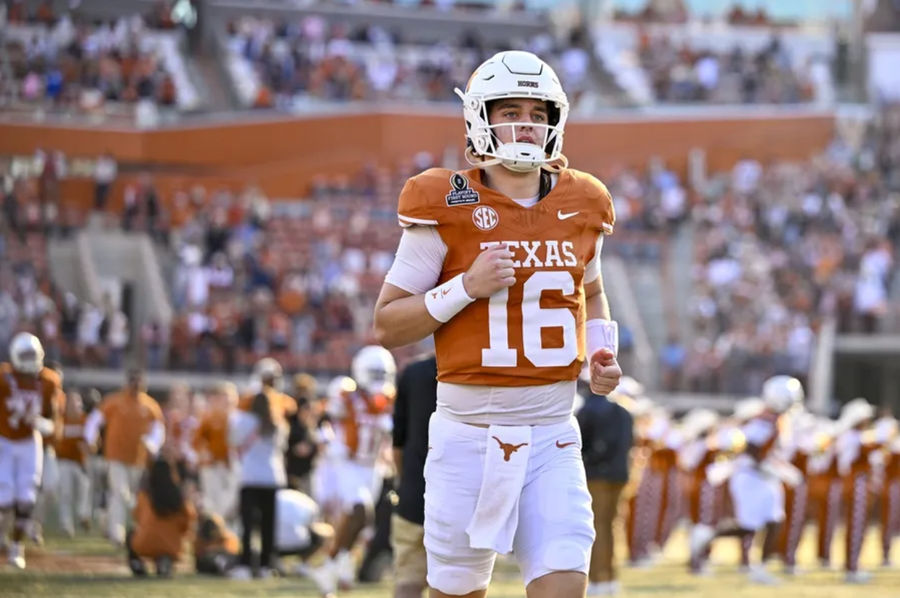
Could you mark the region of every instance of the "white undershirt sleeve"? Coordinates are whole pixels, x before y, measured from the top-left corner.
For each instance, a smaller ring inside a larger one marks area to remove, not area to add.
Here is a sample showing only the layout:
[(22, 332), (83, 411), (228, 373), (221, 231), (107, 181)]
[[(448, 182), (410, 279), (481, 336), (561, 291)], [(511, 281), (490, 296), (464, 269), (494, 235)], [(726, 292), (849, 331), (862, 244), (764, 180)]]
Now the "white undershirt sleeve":
[(415, 295), (422, 294), (435, 287), (439, 279), (447, 251), (447, 247), (434, 227), (430, 226), (412, 226), (404, 229), (396, 252), (394, 261), (385, 278), (386, 282)]
[(590, 283), (596, 280), (600, 277), (601, 271), (600, 259), (604, 236), (603, 234), (598, 235), (594, 256), (586, 265), (583, 280), (584, 284)]
[(105, 419), (103, 414), (99, 408), (96, 408), (91, 411), (86, 420), (84, 430), (84, 437), (86, 442), (90, 445), (94, 445), (99, 435), (101, 426), (104, 424)]

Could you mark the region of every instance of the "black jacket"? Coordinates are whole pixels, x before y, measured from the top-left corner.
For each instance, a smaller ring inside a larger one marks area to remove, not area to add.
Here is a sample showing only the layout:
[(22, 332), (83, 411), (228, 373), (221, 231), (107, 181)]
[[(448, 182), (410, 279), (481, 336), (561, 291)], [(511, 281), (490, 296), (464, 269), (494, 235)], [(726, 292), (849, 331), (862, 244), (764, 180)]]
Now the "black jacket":
[(623, 406), (608, 400), (605, 396), (589, 394), (583, 407), (576, 415), (581, 430), (583, 446), (582, 452), (587, 478), (619, 482), (627, 482), (629, 469), (629, 453), (633, 443), (633, 417)]

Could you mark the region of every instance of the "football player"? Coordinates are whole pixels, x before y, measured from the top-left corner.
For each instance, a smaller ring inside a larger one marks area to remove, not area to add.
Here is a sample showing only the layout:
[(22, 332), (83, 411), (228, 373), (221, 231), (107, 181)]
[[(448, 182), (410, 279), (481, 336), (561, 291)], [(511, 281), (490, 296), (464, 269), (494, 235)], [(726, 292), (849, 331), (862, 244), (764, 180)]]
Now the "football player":
[(383, 455), (389, 446), (392, 427), (392, 409), (395, 392), (396, 365), (390, 352), (381, 346), (365, 346), (355, 355), (351, 365), (352, 380), (341, 380), (340, 391), (329, 397), (327, 411), (335, 431), (335, 443), (341, 445), (343, 457), (338, 466), (339, 514), (336, 527), (336, 541), (332, 550), (332, 562), (326, 566), (333, 569), (341, 587), (349, 588), (355, 580), (355, 568), (351, 554), (352, 549), (364, 528), (372, 520), (376, 501), (381, 492)]
[(425, 531), (429, 583), (433, 596), (485, 596), (496, 554), (514, 552), (530, 598), (583, 596), (594, 531), (577, 426), (572, 413), (578, 375), (586, 358), (591, 362), (591, 391), (605, 395), (615, 388), (622, 373), (616, 360), (617, 326), (611, 319), (598, 264), (602, 239), (614, 229), (613, 203), (605, 186), (593, 176), (568, 168), (561, 147), (570, 104), (553, 69), (532, 53), (517, 51), (500, 52), (476, 68), (461, 96), (468, 141), (466, 156), (473, 168), (457, 172), (434, 167), (408, 180), (399, 197), (398, 218), (405, 231), (375, 307), (375, 337), (387, 348), (413, 343), (434, 333), (438, 368), (437, 410), (429, 425), (430, 452), (426, 462)]
[(25, 567), (23, 540), (30, 532), (33, 512), (42, 475), (44, 438), (54, 434), (58, 417), (58, 406), (63, 402), (60, 378), (57, 374), (44, 366), (44, 351), (38, 337), (23, 331), (13, 337), (9, 349), (10, 363), (0, 364), (0, 518), (13, 520), (12, 542), (8, 549), (8, 560), (15, 567), (21, 569)]

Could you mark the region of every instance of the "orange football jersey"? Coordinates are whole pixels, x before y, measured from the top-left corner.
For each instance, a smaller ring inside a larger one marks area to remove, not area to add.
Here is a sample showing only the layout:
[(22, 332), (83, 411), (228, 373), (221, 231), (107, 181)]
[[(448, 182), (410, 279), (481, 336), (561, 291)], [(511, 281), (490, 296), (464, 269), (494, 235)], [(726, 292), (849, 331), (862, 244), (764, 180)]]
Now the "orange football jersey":
[(19, 374), (7, 363), (0, 365), (0, 436), (10, 440), (20, 440), (31, 437), (33, 433), (33, 427), (30, 422), (38, 415), (57, 421), (62, 392), (60, 379), (57, 373), (47, 368), (42, 369), (37, 377)]
[(612, 234), (615, 219), (611, 197), (603, 184), (591, 175), (571, 169), (562, 170), (553, 189), (533, 207), (524, 208), (511, 199), (481, 184), (481, 169), (456, 172), (444, 169), (431, 169), (408, 180), (399, 198), (398, 215), (401, 226), (423, 225), (434, 226), (448, 249), (439, 280), (440, 284), (466, 271), (483, 249), (505, 242), (513, 253), (516, 281), (513, 286), (488, 298), (477, 299), (434, 332), (440, 381), (463, 384), (506, 386), (543, 385), (577, 378), (585, 356), (584, 322), (586, 313), (583, 280), (585, 266), (594, 256), (598, 234)]
[(59, 460), (66, 460), (78, 462), (79, 464), (84, 465), (86, 461), (86, 446), (84, 438), (84, 425), (86, 417), (83, 413), (73, 417), (64, 417), (62, 431), (60, 438), (56, 444), (56, 455)]
[(228, 463), (230, 454), (227, 437), (228, 433), (228, 413), (224, 410), (210, 410), (204, 414), (194, 435), (194, 449), (205, 454), (205, 461), (200, 465), (210, 465), (216, 463)]

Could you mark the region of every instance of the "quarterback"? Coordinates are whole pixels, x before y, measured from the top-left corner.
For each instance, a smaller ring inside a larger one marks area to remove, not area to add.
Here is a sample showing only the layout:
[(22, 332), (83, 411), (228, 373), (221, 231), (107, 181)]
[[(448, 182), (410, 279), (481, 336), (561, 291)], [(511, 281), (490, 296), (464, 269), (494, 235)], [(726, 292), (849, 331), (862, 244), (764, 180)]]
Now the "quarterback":
[(530, 598), (585, 596), (587, 567), (594, 537), (591, 503), (581, 457), (579, 431), (572, 414), (577, 378), (586, 359), (590, 361), (591, 389), (605, 395), (616, 386), (622, 373), (616, 361), (617, 331), (603, 290), (599, 260), (603, 237), (612, 232), (615, 221), (611, 197), (602, 183), (590, 175), (569, 168), (561, 151), (569, 104), (554, 70), (530, 52), (509, 51), (496, 54), (475, 70), (464, 91), (456, 90), (462, 101), (468, 141), (466, 155), (473, 168), (457, 172), (434, 168), (409, 179), (399, 197), (398, 218), (405, 230), (374, 310), (376, 339), (390, 349), (434, 335), (438, 369), (437, 409), (429, 425), (429, 450), (425, 468), (425, 543), (431, 596), (486, 596), (496, 553), (515, 553)]

